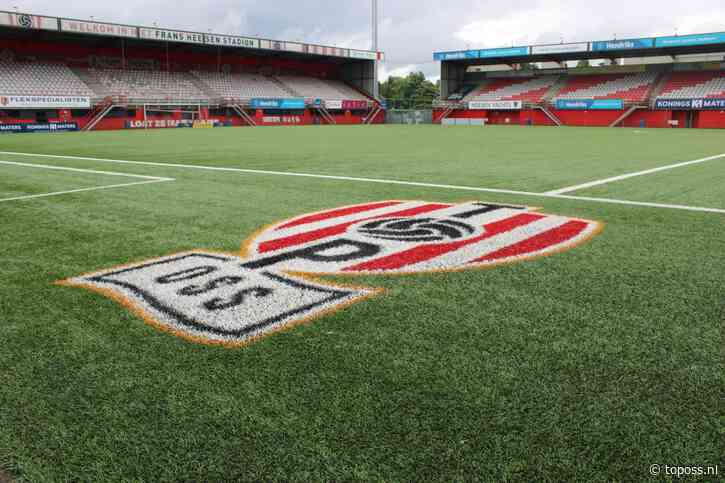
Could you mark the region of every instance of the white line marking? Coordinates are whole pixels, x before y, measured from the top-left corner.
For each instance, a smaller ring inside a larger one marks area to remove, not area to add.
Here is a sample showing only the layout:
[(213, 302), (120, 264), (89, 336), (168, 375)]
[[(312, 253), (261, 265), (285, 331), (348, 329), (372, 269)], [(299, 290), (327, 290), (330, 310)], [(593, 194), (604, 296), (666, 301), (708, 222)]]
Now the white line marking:
[(157, 179), (155, 180), (140, 181), (138, 182), (121, 184), (102, 186), (87, 188), (71, 190), (59, 192), (23, 196), (10, 198), (0, 199), (0, 203), (3, 202), (25, 200), (57, 196), (83, 192), (104, 190), (118, 188), (142, 185), (172, 181), (171, 179)]
[(316, 174), (293, 172), (261, 170), (237, 168), (204, 166), (153, 162), (120, 160), (84, 157), (8, 152), (0, 152), (0, 154), (22, 156), (55, 158), (60, 159), (69, 159), (148, 166), (174, 168), (202, 170), (220, 172), (227, 172), (295, 177), (305, 177), (310, 178), (361, 182), (422, 187), (484, 192), (530, 196), (538, 196), (542, 194), (520, 191), (501, 189), (451, 185), (367, 178)]
[(234, 168), (213, 167), (194, 165), (173, 164), (150, 162), (118, 160), (97, 158), (10, 152), (0, 152), (0, 154), (35, 157), (43, 157), (61, 159), (69, 159), (160, 167), (203, 170), (222, 172), (230, 172), (312, 178), (396, 185), (446, 189), (504, 194), (542, 198), (561, 199), (633, 206), (701, 212), (725, 214), (725, 209), (710, 208), (681, 205), (641, 202), (603, 198), (583, 197), (550, 193), (538, 193), (522, 191), (426, 183), (377, 179), (336, 176), (287, 172), (257, 170)]
[(73, 172), (96, 174), (112, 176), (118, 176), (152, 180), (161, 181), (173, 181), (173, 178), (165, 178), (125, 173), (102, 171), (66, 167), (29, 163), (23, 163), (10, 161), (0, 160), (0, 164), (43, 169), (57, 170)]
[(147, 180), (137, 182), (100, 186), (33, 195), (27, 195), (9, 198), (0, 199), (0, 202), (5, 202), (34, 199), (76, 193), (119, 188), (163, 182), (174, 181), (174, 179), (125, 173), (92, 170), (66, 167), (29, 163), (24, 163), (0, 160), (0, 164), (5, 165), (17, 166), (44, 169), (84, 173), (135, 178)]
[(572, 200), (585, 201), (612, 204), (654, 208), (680, 210), (698, 212), (725, 214), (725, 209), (711, 208), (672, 204), (666, 204), (647, 202), (643, 202), (605, 198), (587, 197), (568, 195), (558, 195), (543, 193), (545, 194), (538, 195), (548, 198)]
[(622, 175), (594, 181), (574, 186), (567, 187), (545, 193), (548, 195), (559, 195), (576, 191), (592, 187), (606, 184), (627, 179), (656, 173), (702, 163), (722, 158), (725, 158), (725, 153), (696, 160), (684, 162), (637, 172), (630, 173)]

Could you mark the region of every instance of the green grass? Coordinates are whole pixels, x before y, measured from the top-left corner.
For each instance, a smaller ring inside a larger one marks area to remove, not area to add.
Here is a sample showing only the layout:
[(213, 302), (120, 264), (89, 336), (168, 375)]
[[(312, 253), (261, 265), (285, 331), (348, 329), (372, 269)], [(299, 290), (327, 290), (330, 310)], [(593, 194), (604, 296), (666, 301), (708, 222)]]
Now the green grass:
[(138, 178), (99, 174), (49, 170), (23, 166), (7, 165), (0, 163), (0, 169), (3, 175), (0, 179), (0, 199), (28, 196), (82, 189), (143, 181)]
[[(228, 173), (63, 159), (0, 155), (5, 160), (176, 178), (174, 182), (0, 204), (0, 470), (27, 481), (415, 480), (644, 481), (650, 465), (722, 464), (722, 394), (725, 376), (721, 347), (725, 304), (725, 215), (546, 198), (321, 179)], [(387, 199), (419, 199), (446, 202), (476, 199), (541, 207), (544, 212), (603, 221), (606, 230), (589, 243), (556, 256), (482, 271), (403, 277), (363, 277), (356, 284), (387, 289), (387, 294), (238, 350), (196, 345), (155, 330), (110, 300), (84, 290), (56, 286), (52, 282), (83, 273), (190, 249), (237, 251), (241, 242), (261, 226), (301, 214), (344, 205)], [(538, 192), (725, 152), (722, 131), (396, 127), (369, 127), (228, 129), (1, 136), (0, 150), (407, 180)], [(724, 158), (704, 164), (615, 183), (573, 194), (723, 208)], [(27, 194), (83, 187), (83, 175), (0, 165), (0, 192)]]
[(725, 159), (701, 165), (689, 166), (652, 174), (643, 179), (632, 178), (612, 184), (579, 191), (577, 194), (583, 196), (601, 196), (638, 201), (681, 204), (714, 208), (725, 209)]

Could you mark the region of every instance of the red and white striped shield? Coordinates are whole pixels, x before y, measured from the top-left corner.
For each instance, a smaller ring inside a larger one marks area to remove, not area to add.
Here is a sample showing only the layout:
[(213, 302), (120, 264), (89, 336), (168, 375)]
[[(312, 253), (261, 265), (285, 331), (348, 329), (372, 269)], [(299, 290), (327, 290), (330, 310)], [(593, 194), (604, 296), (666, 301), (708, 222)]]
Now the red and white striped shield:
[(593, 236), (601, 226), (596, 222), (538, 213), (529, 208), (478, 203), (449, 204), (414, 201), (385, 201), (335, 209), (298, 217), (265, 229), (246, 243), (240, 257), (197, 250), (85, 274), (60, 282), (65, 285), (87, 288), (118, 301), (155, 327), (196, 342), (230, 345), (244, 345), (276, 332), (330, 313), (375, 296), (380, 290), (366, 287), (340, 285), (310, 277), (322, 274), (402, 274), (473, 269), (542, 256), (573, 247)]
[(571, 248), (595, 235), (600, 230), (600, 224), (592, 221), (539, 213), (527, 207), (507, 206), (474, 202), (459, 204), (434, 203), (421, 201), (385, 201), (345, 207), (302, 216), (271, 226), (246, 243), (241, 256), (251, 261), (244, 265), (251, 268), (267, 267), (285, 271), (313, 274), (403, 274), (474, 269), (539, 257)]

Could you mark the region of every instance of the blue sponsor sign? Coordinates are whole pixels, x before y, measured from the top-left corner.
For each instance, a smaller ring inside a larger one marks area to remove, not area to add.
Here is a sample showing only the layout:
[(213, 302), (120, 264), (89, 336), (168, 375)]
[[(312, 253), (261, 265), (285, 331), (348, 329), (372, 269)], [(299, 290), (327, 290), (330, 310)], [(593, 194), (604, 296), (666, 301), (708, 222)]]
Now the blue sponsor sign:
[(655, 108), (663, 110), (725, 110), (725, 98), (699, 98), (691, 99), (657, 99), (655, 103)]
[(530, 54), (530, 47), (512, 47), (510, 48), (499, 48), (479, 50), (478, 55), (479, 58), (493, 58), (504, 57), (527, 56)]
[(0, 124), (0, 133), (18, 133), (41, 132), (47, 133), (48, 132), (59, 132), (78, 131), (78, 124), (74, 122), (54, 122), (52, 123), (29, 123), (25, 124), (21, 123), (15, 124)]
[(613, 40), (611, 41), (597, 41), (591, 43), (591, 51), (616, 51), (623, 50), (644, 49), (653, 48), (655, 45), (655, 38), (641, 38), (639, 39)]
[(658, 37), (655, 42), (656, 47), (673, 47), (688, 46), (705, 45), (725, 43), (725, 33), (714, 33), (710, 34), (702, 34), (668, 37)]
[(305, 100), (300, 98), (291, 98), (289, 99), (252, 99), (250, 103), (251, 107), (255, 109), (275, 109), (294, 110), (305, 109)]
[(620, 99), (558, 99), (555, 104), (557, 110), (624, 110), (624, 102)]
[(460, 60), (467, 59), (478, 58), (478, 50), (470, 50), (466, 51), (462, 51), (442, 52), (434, 53), (434, 60), (437, 61)]

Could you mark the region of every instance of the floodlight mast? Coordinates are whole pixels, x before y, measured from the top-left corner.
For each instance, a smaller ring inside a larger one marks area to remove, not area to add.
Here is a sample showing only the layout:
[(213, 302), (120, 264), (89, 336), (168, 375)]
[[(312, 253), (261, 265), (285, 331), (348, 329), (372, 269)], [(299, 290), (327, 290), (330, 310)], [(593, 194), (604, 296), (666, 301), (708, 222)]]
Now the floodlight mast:
[[(371, 10), (372, 10), (372, 49), (374, 52), (378, 52), (379, 48), (379, 43), (378, 36), (379, 32), (378, 27), (379, 18), (378, 13), (378, 0), (372, 0)], [(373, 95), (377, 100), (379, 97), (378, 70), (378, 61), (376, 60), (373, 67), (374, 71), (374, 78)]]
[(378, 13), (378, 4), (377, 0), (372, 0), (372, 50), (378, 52), (378, 20), (379, 22)]

